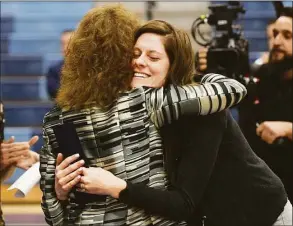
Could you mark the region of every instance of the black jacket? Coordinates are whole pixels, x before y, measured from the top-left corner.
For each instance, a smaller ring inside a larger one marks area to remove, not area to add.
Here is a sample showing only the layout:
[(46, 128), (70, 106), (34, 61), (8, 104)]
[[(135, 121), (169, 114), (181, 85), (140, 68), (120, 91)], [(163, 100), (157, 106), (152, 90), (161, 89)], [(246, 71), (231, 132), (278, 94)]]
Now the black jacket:
[[(285, 138), (278, 138), (273, 144), (269, 144), (261, 139), (256, 133), (256, 123), (260, 124), (265, 121), (284, 121), (293, 122), (293, 118), (292, 105), (293, 101), (292, 88), (292, 80), (287, 80), (283, 79), (283, 69), (273, 64), (264, 64), (256, 73), (259, 80), (255, 87), (255, 94), (248, 87), (248, 98), (241, 103), (240, 114), (240, 121), (239, 123), (244, 134), (254, 152), (267, 163), (270, 168), (279, 176), (284, 184), (290, 200), (292, 203), (293, 199), (293, 150), (292, 152), (293, 144), (292, 140)], [(257, 100), (257, 105), (250, 101)], [(292, 57), (289, 66), (292, 68)]]
[(187, 117), (170, 126), (164, 127), (162, 135), (165, 142), (166, 160), (167, 171), (172, 185), (168, 191), (160, 191), (137, 185), (129, 184), (127, 192), (122, 192), (121, 197), (124, 202), (143, 208), (149, 212), (159, 214), (174, 220), (186, 220), (191, 225), (198, 225), (202, 215), (207, 216), (206, 225), (229, 226), (246, 226), (273, 225), (286, 203), (287, 197), (283, 185), (280, 180), (261, 159), (256, 156), (249, 146), (238, 126), (228, 111), (201, 117)]
[(47, 91), (51, 99), (52, 97), (52, 99), (56, 98), (57, 93), (60, 85), (60, 78), (61, 72), (64, 62), (64, 60), (61, 60), (54, 64), (49, 67), (47, 74)]

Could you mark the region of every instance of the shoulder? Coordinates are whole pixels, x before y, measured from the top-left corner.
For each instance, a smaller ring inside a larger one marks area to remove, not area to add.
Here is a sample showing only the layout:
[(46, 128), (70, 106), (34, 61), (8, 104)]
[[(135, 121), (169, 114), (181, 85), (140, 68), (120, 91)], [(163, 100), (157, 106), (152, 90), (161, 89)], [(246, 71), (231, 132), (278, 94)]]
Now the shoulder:
[(64, 63), (64, 60), (60, 60), (60, 61), (55, 62), (50, 65), (48, 70), (51, 71), (60, 71)]
[(50, 111), (45, 114), (43, 121), (44, 124), (50, 123), (50, 122), (55, 120), (55, 119), (59, 118), (59, 117), (61, 113), (61, 108), (59, 106), (55, 105)]

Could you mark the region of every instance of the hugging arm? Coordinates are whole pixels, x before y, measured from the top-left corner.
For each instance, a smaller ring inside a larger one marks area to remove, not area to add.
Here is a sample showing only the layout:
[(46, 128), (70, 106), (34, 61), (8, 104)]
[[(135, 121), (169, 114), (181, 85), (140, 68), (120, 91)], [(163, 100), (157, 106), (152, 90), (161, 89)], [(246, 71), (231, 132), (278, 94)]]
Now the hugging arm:
[[(143, 209), (152, 214), (156, 214), (171, 220), (182, 221), (191, 221), (198, 214), (197, 209), (202, 198), (214, 168), (218, 152), (226, 126), (226, 112), (221, 112), (216, 114), (202, 117), (196, 117), (192, 116), (185, 120), (185, 124), (181, 124), (181, 119), (176, 125), (175, 130), (180, 131), (180, 136), (185, 140), (179, 140), (177, 145), (174, 143), (178, 142), (169, 138), (170, 143), (166, 147), (166, 152), (171, 153), (173, 148), (178, 149), (174, 151), (178, 153), (182, 153), (175, 171), (175, 176), (170, 175), (173, 179), (171, 182), (172, 188), (165, 191), (151, 188), (141, 184), (132, 184), (128, 182), (127, 188), (120, 193), (119, 199), (123, 202)], [(213, 142), (210, 141), (210, 137), (213, 137)]]
[(206, 115), (221, 111), (230, 107), (240, 102), (246, 95), (247, 91), (244, 85), (237, 81), (218, 74), (207, 74), (202, 79), (200, 85), (196, 84), (181, 86), (170, 85), (164, 88), (158, 89), (150, 93), (147, 103), (151, 113), (151, 118), (157, 127), (161, 127), (165, 124), (169, 124), (178, 119), (183, 115)]
[(55, 192), (55, 176), (56, 160), (56, 156), (52, 152), (52, 147), (49, 142), (49, 137), (46, 132), (46, 129), (43, 129), (43, 134), (44, 144), (40, 152), (40, 171), (41, 177), (40, 184), (40, 188), (43, 194), (42, 199), (41, 206), (44, 213), (46, 222), (50, 225), (62, 225), (64, 214), (64, 209), (61, 202), (58, 199)]

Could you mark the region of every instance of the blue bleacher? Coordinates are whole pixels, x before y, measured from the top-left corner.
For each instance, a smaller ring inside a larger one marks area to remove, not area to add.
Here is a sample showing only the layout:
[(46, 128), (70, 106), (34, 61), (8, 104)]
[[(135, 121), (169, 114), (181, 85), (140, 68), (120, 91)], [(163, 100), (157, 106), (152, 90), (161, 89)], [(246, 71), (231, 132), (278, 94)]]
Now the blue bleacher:
[[(6, 120), (5, 131), (5, 138), (7, 139), (11, 136), (15, 136), (17, 141), (26, 141), (36, 134), (41, 139), (31, 148), (36, 151), (40, 150), (43, 143), (42, 134), (42, 123), (44, 115), (52, 108), (53, 102), (48, 100), (48, 96), (46, 90), (46, 80), (45, 73), (49, 65), (54, 62), (62, 59), (60, 51), (60, 33), (65, 29), (74, 29), (84, 14), (93, 6), (93, 2), (8, 2), (1, 2), (1, 81), (0, 92), (2, 96), (4, 104), (4, 111)], [(23, 172), (23, 170), (18, 169), (15, 173), (6, 183), (13, 183)]]
[(5, 110), (6, 126), (11, 127), (15, 127), (19, 126), (24, 127), (29, 127), (31, 126), (36, 127), (40, 127), (42, 124), (43, 118), (46, 113), (52, 108), (53, 104), (51, 101), (38, 102), (28, 101), (23, 101), (21, 102), (6, 102), (5, 105)]
[(260, 52), (265, 51), (267, 50), (268, 46), (266, 32), (264, 31), (246, 31), (244, 34), (245, 38), (249, 41), (250, 48), (251, 50)]
[(239, 18), (237, 22), (242, 25), (244, 32), (244, 36), (249, 42), (249, 52), (250, 63), (254, 62), (258, 58), (262, 55), (262, 53), (268, 50), (268, 46), (266, 34), (266, 28), (269, 21), (275, 18), (276, 14), (272, 2), (263, 2), (259, 1), (259, 2), (246, 1), (241, 3), (244, 7), (246, 9), (246, 13)]
[(0, 25), (0, 31), (1, 37), (0, 35), (1, 41), (1, 45), (0, 54), (7, 54), (9, 50), (9, 37), (11, 32), (13, 32), (13, 17), (9, 16), (1, 16)]
[(0, 42), (1, 40), (0, 51), (1, 51), (0, 54), (7, 54), (9, 50), (8, 51), (9, 47), (9, 35), (4, 33), (5, 34), (1, 34), (0, 38), (1, 38)]
[[(48, 16), (44, 15), (39, 15), (35, 14), (37, 15), (32, 15), (22, 16), (15, 19), (15, 30), (16, 30), (20, 33), (49, 33), (57, 35), (56, 37), (59, 37), (60, 33), (62, 32), (64, 28), (75, 28), (78, 22), (82, 17), (82, 15), (78, 16), (78, 15), (61, 15), (57, 14), (55, 15), (53, 14)], [(35, 18), (39, 18), (38, 21), (35, 21)]]
[(9, 100), (16, 101), (21, 100), (25, 101), (26, 100), (45, 100), (47, 99), (46, 90), (46, 81), (44, 77), (42, 76), (35, 77), (35, 76), (26, 77), (22, 76), (2, 76), (1, 81), (1, 86), (2, 98), (8, 101)]
[[(1, 35), (4, 34), (8, 34), (13, 32), (14, 30), (14, 25), (13, 27), (14, 23), (13, 24), (14, 20), (12, 16), (1, 16), (1, 18), (0, 25), (1, 25), (0, 29)], [(1, 5), (2, 7), (2, 4)], [(2, 13), (2, 10), (1, 11)]]
[(247, 12), (248, 13), (252, 11), (258, 12), (267, 11), (274, 11), (274, 9), (273, 5), (271, 1), (241, 1), (242, 6), (243, 5)]
[(60, 45), (59, 34), (57, 35), (52, 37), (52, 34), (51, 36), (41, 37), (13, 37), (13, 35), (10, 39), (9, 48), (9, 52), (12, 54), (29, 54), (42, 55), (45, 53), (54, 53), (60, 50)]
[(22, 55), (24, 56), (10, 55), (1, 55), (1, 75), (4, 76), (38, 76), (42, 74), (42, 68), (43, 70), (42, 63), (43, 63), (42, 56), (28, 56)]
[[(271, 18), (266, 18), (258, 19), (254, 18), (251, 18), (247, 19), (243, 19), (240, 23), (245, 31), (260, 31), (262, 32), (266, 27), (270, 19)], [(274, 16), (270, 17), (273, 18), (273, 17)]]

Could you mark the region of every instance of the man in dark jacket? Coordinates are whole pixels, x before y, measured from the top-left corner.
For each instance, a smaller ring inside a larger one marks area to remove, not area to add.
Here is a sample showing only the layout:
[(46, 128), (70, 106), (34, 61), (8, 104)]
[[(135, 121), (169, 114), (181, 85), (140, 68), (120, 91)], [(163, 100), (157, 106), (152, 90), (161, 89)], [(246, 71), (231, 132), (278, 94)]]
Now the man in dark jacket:
[(246, 105), (242, 107), (243, 112), (240, 112), (240, 124), (247, 139), (252, 148), (269, 166), (281, 179), (284, 184), (291, 203), (293, 202), (293, 178), (292, 123), (292, 77), (293, 71), (292, 60), (292, 14), (293, 16), (292, 6), (284, 9), (282, 15), (275, 21), (273, 32), (273, 47), (270, 56), (270, 62), (261, 66), (255, 74), (259, 81), (256, 86), (256, 92), (252, 94), (248, 88), (248, 94), (254, 102)]
[[(50, 66), (47, 73), (47, 91), (50, 97), (50, 98), (54, 99), (56, 96), (60, 83), (60, 74), (64, 61), (63, 59)], [(71, 36), (74, 31), (75, 30), (64, 30), (61, 35), (60, 41), (61, 43), (61, 50), (63, 57), (65, 56), (67, 47), (70, 40)]]

